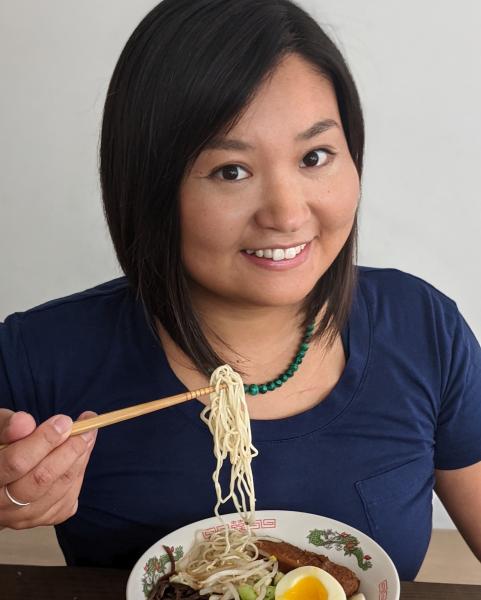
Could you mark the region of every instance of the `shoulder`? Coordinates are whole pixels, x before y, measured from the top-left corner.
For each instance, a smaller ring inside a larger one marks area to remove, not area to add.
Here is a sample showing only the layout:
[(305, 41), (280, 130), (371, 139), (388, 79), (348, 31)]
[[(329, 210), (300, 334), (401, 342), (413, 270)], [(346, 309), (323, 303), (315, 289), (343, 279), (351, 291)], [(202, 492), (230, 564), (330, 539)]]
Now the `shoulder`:
[(359, 293), (365, 301), (375, 338), (382, 340), (387, 345), (394, 344), (404, 352), (412, 354), (414, 349), (439, 356), (439, 360), (448, 364), (451, 359), (453, 346), (457, 339), (472, 337), (472, 333), (459, 311), (456, 302), (430, 283), (415, 275), (391, 268), (358, 267)]
[(81, 310), (88, 305), (95, 304), (101, 305), (107, 303), (111, 300), (120, 299), (130, 292), (128, 283), (126, 277), (120, 277), (115, 279), (99, 284), (91, 288), (62, 297), (48, 301), (39, 305), (17, 314), (28, 318), (34, 315), (41, 314), (56, 314), (65, 311), (70, 311)]
[(50, 301), (25, 311), (10, 314), (0, 326), (0, 399), (3, 404), (17, 410), (25, 410), (34, 414), (37, 420), (42, 420), (52, 408), (56, 395), (71, 399), (76, 395), (81, 398), (85, 381), (96, 381), (105, 367), (106, 357), (115, 356), (115, 348), (122, 344), (123, 336), (130, 335), (134, 322), (135, 301), (125, 278), (119, 278), (71, 295)]
[(359, 285), (363, 295), (375, 314), (388, 313), (392, 316), (405, 314), (431, 319), (438, 319), (443, 316), (447, 319), (456, 319), (459, 314), (456, 302), (430, 283), (416, 275), (393, 268), (379, 268), (360, 266), (358, 270)]
[(132, 296), (126, 278), (120, 277), (85, 290), (62, 297), (48, 301), (24, 311), (14, 313), (5, 320), (14, 319), (31, 326), (36, 323), (52, 321), (58, 324), (61, 320), (77, 319), (87, 312), (108, 310), (112, 306), (123, 302)]
[(4, 323), (0, 325), (0, 341), (8, 344), (16, 340), (28, 347), (42, 348), (49, 354), (54, 351), (58, 352), (75, 346), (84, 347), (112, 332), (121, 317), (135, 310), (135, 298), (124, 276), (70, 295), (49, 301), (25, 311), (14, 313), (6, 318)]
[[(455, 302), (431, 284), (414, 275), (394, 269), (380, 269), (359, 267), (359, 291), (366, 304), (375, 346), (381, 361), (389, 357), (394, 357), (396, 364), (404, 366), (403, 378), (407, 377), (407, 372), (416, 373), (423, 386), (430, 377), (439, 397), (460, 399), (474, 397), (479, 408), (479, 390), (481, 374), (481, 349), (473, 332), (462, 316)], [(469, 380), (474, 390), (469, 394), (464, 392)], [(477, 409), (476, 423), (480, 423), (481, 411)]]
[(366, 291), (372, 294), (381, 295), (385, 297), (396, 294), (425, 296), (434, 297), (440, 302), (453, 307), (456, 305), (454, 301), (433, 285), (420, 277), (395, 268), (378, 268), (374, 267), (360, 266), (358, 270), (359, 281)]

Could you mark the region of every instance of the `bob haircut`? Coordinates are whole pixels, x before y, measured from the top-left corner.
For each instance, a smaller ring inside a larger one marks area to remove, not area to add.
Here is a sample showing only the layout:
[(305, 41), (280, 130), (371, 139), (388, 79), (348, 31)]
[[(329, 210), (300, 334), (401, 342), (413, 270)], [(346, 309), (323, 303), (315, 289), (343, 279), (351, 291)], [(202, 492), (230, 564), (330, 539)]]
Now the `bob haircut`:
[[(363, 117), (356, 87), (341, 53), (312, 17), (290, 0), (164, 0), (150, 11), (131, 35), (117, 62), (106, 96), (100, 146), (100, 175), (105, 214), (119, 263), (137, 297), (142, 303), (150, 325), (158, 338), (155, 322), (159, 320), (172, 338), (202, 373), (207, 374), (224, 362), (213, 350), (203, 333), (189, 294), (189, 279), (181, 260), (181, 237), (178, 195), (183, 177), (208, 142), (217, 135), (228, 133), (237, 122), (261, 85), (286, 55), (296, 53), (313, 65), (334, 87), (347, 143), (357, 170), (361, 176), (364, 139)], [(327, 307), (314, 336), (331, 342), (347, 321), (356, 282), (357, 214), (354, 225), (344, 246), (328, 270), (318, 281), (303, 303), (304, 324), (311, 323), (322, 307)]]

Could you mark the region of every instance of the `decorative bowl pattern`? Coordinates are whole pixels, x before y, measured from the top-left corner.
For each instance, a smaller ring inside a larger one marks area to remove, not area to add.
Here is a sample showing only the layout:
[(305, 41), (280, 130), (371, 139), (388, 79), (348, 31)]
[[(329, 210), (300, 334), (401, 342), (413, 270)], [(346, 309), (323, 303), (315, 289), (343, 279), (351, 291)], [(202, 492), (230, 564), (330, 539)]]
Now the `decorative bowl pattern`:
[[(393, 563), (384, 550), (367, 535), (339, 521), (312, 514), (289, 511), (266, 511), (256, 511), (256, 520), (253, 527), (260, 534), (278, 538), (304, 549), (327, 555), (332, 561), (352, 569), (361, 581), (360, 590), (368, 600), (399, 600), (400, 588), (399, 578)], [(140, 558), (131, 572), (127, 586), (127, 600), (145, 600), (158, 577), (171, 567), (163, 545), (170, 547), (177, 562), (192, 545), (197, 531), (207, 538), (211, 533), (222, 528), (217, 518), (213, 517), (189, 525), (170, 533), (150, 547)], [(223, 515), (225, 521), (231, 528), (244, 529), (244, 524), (237, 514)]]

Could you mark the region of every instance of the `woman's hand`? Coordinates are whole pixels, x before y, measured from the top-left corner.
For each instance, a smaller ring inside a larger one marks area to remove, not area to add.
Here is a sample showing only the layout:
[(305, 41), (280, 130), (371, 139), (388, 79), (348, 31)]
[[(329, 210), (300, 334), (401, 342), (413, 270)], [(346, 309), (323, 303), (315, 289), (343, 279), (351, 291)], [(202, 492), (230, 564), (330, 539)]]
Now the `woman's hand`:
[[(15, 413), (7, 409), (0, 409), (0, 444), (9, 443), (8, 447), (0, 450), (0, 528), (24, 529), (42, 525), (52, 525), (61, 523), (76, 513), (78, 503), (78, 499), (86, 467), (95, 442), (96, 430), (68, 438), (73, 423), (69, 416), (57, 415), (49, 419), (37, 427), (32, 416), (24, 412)], [(91, 412), (83, 412), (79, 419), (84, 419), (96, 415)], [(17, 505), (13, 500), (23, 504), (29, 503), (24, 506)]]

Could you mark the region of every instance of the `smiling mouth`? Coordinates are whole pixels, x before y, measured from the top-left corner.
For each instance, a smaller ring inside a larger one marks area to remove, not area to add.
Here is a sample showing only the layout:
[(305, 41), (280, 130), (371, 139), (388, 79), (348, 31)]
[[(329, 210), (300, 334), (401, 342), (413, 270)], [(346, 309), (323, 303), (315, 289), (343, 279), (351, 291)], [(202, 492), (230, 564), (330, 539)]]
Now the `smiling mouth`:
[(242, 251), (250, 255), (255, 254), (257, 257), (269, 259), (275, 261), (289, 260), (294, 258), (303, 251), (307, 244), (308, 243), (304, 243), (299, 245), (286, 248), (271, 248), (255, 250), (247, 249)]

